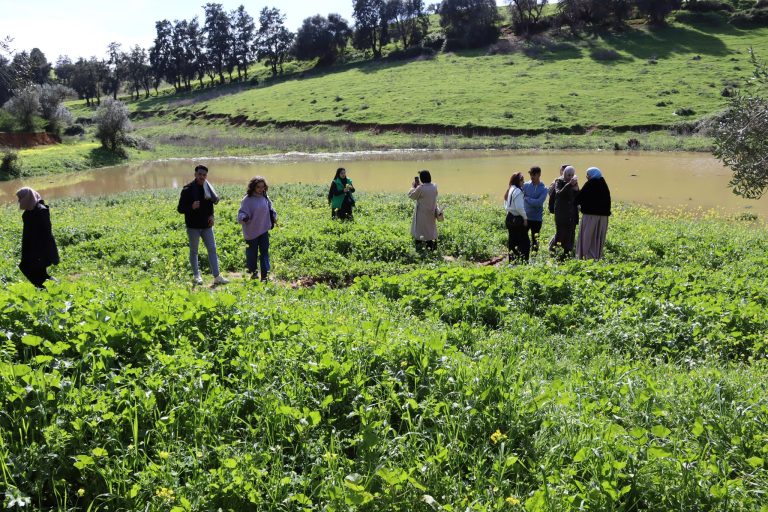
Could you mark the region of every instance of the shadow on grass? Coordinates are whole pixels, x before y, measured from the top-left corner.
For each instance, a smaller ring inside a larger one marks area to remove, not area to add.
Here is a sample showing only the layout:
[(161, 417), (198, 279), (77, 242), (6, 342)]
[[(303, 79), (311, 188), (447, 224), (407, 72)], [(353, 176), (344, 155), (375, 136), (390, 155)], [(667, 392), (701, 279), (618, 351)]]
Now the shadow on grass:
[(729, 23), (727, 15), (719, 12), (706, 12), (700, 13), (694, 12), (680, 11), (675, 15), (675, 19), (679, 22), (690, 26), (698, 30), (725, 35), (737, 36), (745, 34), (744, 30), (740, 29)]
[(694, 53), (715, 56), (725, 56), (730, 54), (730, 50), (726, 46), (718, 37), (685, 27), (674, 27), (669, 26), (653, 29), (637, 29), (619, 36), (610, 36), (605, 38), (607, 44), (619, 51), (626, 52), (634, 57), (643, 59), (658, 58), (664, 58), (676, 54)]
[(116, 165), (124, 163), (127, 159), (126, 155), (122, 152), (112, 152), (102, 147), (91, 149), (86, 158), (88, 165), (92, 168), (104, 167)]

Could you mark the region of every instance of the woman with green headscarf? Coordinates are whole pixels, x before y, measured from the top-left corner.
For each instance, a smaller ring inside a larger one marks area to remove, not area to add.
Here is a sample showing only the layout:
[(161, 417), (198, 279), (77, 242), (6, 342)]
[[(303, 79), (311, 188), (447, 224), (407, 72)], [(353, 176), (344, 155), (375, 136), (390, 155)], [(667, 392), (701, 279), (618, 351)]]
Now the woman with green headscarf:
[(337, 218), (341, 220), (353, 220), (352, 210), (355, 204), (354, 196), (352, 195), (355, 191), (351, 179), (347, 178), (346, 171), (344, 168), (338, 168), (331, 184), (328, 197), (332, 210), (332, 218)]

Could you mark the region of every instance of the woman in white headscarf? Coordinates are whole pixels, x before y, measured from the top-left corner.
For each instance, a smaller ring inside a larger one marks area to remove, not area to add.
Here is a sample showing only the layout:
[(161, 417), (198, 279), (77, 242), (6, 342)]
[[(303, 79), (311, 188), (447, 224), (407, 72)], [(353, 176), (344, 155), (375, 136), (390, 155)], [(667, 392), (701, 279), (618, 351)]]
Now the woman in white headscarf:
[(600, 170), (593, 166), (586, 171), (587, 181), (579, 192), (576, 198), (576, 204), (581, 208), (582, 219), (575, 256), (580, 259), (591, 259), (598, 260), (602, 258), (608, 225), (608, 219), (611, 214), (611, 200), (610, 191)]
[(47, 272), (47, 266), (59, 264), (59, 256), (55, 240), (52, 233), (49, 209), (42, 199), (39, 193), (27, 186), (18, 190), (16, 194), (20, 209), (24, 210), (22, 215), (23, 225), (21, 259), (19, 266), (20, 270), (35, 287), (42, 288), (45, 280), (54, 280)]

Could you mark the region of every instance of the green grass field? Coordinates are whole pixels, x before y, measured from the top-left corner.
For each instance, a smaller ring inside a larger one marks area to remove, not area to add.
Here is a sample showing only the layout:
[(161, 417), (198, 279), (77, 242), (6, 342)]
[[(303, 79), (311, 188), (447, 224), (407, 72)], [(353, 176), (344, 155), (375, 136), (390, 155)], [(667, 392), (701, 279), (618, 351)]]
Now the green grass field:
[[(233, 218), (243, 190), (223, 186), (216, 230), (222, 266), (233, 282), (215, 289), (190, 287), (182, 216), (176, 214), (174, 191), (138, 192), (103, 198), (52, 200), (52, 217), (63, 263), (53, 271), (61, 282), (36, 292), (16, 271), (21, 223), (17, 208), (0, 207), (4, 229), (0, 244), (0, 330), (5, 334), (0, 349), (0, 478), (4, 508), (67, 511), (303, 510), (372, 511), (765, 510), (768, 472), (766, 333), (768, 329), (768, 238), (764, 224), (717, 217), (658, 216), (647, 210), (617, 205), (609, 230), (605, 261), (555, 263), (542, 254), (525, 267), (484, 267), (477, 263), (504, 252), (503, 212), (479, 198), (445, 197), (451, 215), (441, 227), (439, 254), (422, 259), (412, 248), (408, 233), (412, 204), (400, 195), (360, 194), (354, 223), (331, 222), (323, 188), (294, 185), (271, 189), (281, 225), (272, 232), (272, 257), (276, 280), (265, 285), (235, 277), (243, 268), (243, 242)], [(303, 278), (333, 285), (289, 286)], [(551, 218), (545, 219), (544, 237), (552, 234)]]

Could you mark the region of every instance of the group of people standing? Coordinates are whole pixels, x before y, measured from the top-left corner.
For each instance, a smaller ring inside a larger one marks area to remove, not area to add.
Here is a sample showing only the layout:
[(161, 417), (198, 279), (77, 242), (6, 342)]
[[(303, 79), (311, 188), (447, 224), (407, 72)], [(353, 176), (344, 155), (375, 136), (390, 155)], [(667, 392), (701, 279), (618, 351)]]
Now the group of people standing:
[[(550, 213), (554, 214), (555, 234), (548, 244), (551, 255), (563, 259), (573, 256), (574, 246), (577, 259), (602, 259), (608, 224), (608, 218), (611, 214), (611, 202), (610, 191), (600, 170), (594, 166), (586, 170), (587, 182), (580, 189), (575, 167), (563, 164), (560, 169), (560, 176), (548, 187), (541, 182), (541, 169), (536, 165), (529, 170), (530, 181), (525, 182), (522, 172), (514, 173), (510, 179), (509, 186), (504, 195), (504, 207), (507, 212), (505, 223), (508, 230), (509, 262), (528, 262), (531, 253), (539, 250), (539, 236), (543, 220), (544, 203), (547, 202)], [(576, 229), (581, 214), (582, 220), (577, 244)]]
[[(567, 257), (573, 254), (576, 226), (582, 216), (576, 256), (585, 259), (601, 259), (611, 208), (610, 192), (599, 169), (592, 167), (587, 170), (587, 183), (580, 189), (573, 166), (563, 165), (559, 176), (548, 188), (541, 181), (541, 168), (530, 168), (530, 181), (525, 182), (522, 172), (513, 173), (504, 197), (510, 263), (528, 261), (531, 251), (537, 252), (544, 213), (544, 204), (549, 199), (549, 211), (554, 214), (556, 232), (549, 244), (550, 253)], [(213, 228), (215, 223), (214, 207), (220, 201), (215, 189), (207, 179), (208, 168), (199, 164), (194, 171), (194, 180), (182, 187), (176, 211), (184, 215), (189, 247), (189, 258), (194, 284), (201, 285), (203, 281), (200, 271), (198, 250), (201, 238), (205, 246), (214, 285), (229, 283), (220, 271)], [(46, 280), (52, 279), (46, 268), (59, 262), (58, 250), (52, 233), (49, 210), (39, 193), (25, 186), (16, 192), (23, 220), (21, 271), (35, 286), (42, 287)], [(265, 177), (257, 176), (250, 180), (237, 214), (237, 221), (241, 226), (245, 244), (246, 266), (252, 279), (268, 280), (270, 270), (269, 231), (277, 225), (277, 213), (267, 193), (269, 187)], [(411, 231), (417, 250), (436, 250), (438, 236), (437, 223), (443, 220), (444, 213), (437, 203), (438, 191), (428, 170), (422, 170), (414, 178), (407, 196), (415, 202)], [(353, 219), (355, 189), (344, 168), (338, 168), (331, 184), (328, 195), (332, 218), (345, 221)]]
[[(182, 188), (177, 209), (178, 213), (184, 214), (189, 244), (189, 259), (193, 274), (193, 283), (199, 285), (203, 283), (199, 268), (198, 250), (201, 237), (206, 247), (210, 268), (214, 278), (213, 285), (225, 284), (230, 282), (220, 273), (213, 227), (215, 222), (214, 207), (219, 201), (216, 191), (207, 179), (208, 168), (199, 164), (195, 169), (195, 179)], [(263, 282), (267, 280), (270, 269), (269, 246), (269, 231), (277, 225), (277, 213), (268, 195), (268, 183), (264, 177), (256, 176), (249, 181), (245, 195), (241, 202), (237, 215), (237, 222), (241, 225), (246, 247), (246, 266), (252, 279), (260, 278)]]

